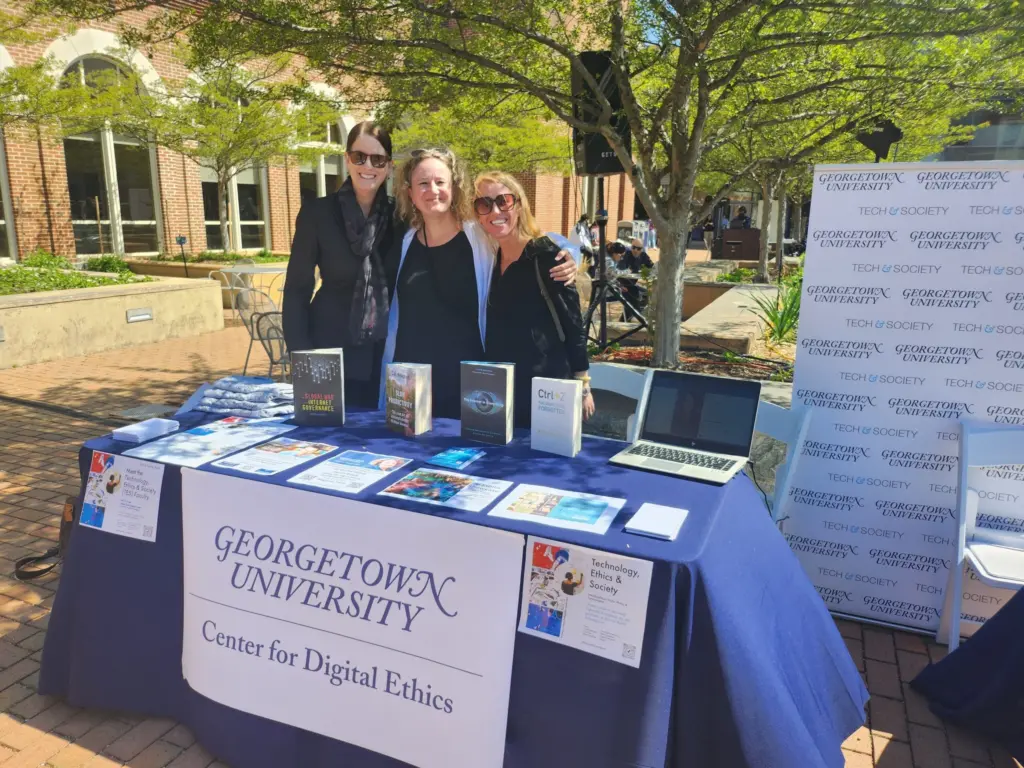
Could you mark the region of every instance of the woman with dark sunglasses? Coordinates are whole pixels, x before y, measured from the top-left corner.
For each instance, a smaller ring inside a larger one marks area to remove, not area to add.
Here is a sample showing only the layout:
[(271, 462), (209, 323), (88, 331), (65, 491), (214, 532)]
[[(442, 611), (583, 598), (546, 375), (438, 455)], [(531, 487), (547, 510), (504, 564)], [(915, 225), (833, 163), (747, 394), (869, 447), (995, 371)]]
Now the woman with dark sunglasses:
[[(395, 220), (395, 202), (386, 194), (386, 181), (392, 169), (392, 142), (387, 130), (367, 120), (356, 125), (348, 134), (346, 148), (349, 176), (336, 193), (303, 204), (298, 215), (284, 289), (283, 326), (287, 345), (291, 351), (343, 347), (346, 403), (372, 408), (377, 400), (383, 342), (387, 335), (390, 285), (394, 282), (385, 262), (395, 240), (401, 238), (406, 228)], [(314, 295), (317, 268), (322, 284)]]
[(549, 274), (560, 248), (543, 235), (534, 218), (522, 187), (512, 176), (501, 172), (487, 172), (476, 177), (474, 209), (482, 228), (498, 245), (487, 307), (486, 360), (515, 363), (515, 422), (518, 427), (530, 428), (532, 379), (537, 376), (562, 379), (575, 378), (583, 381), (583, 416), (589, 419), (595, 409), (590, 387), (589, 364), (579, 297), (574, 284), (557, 283)]

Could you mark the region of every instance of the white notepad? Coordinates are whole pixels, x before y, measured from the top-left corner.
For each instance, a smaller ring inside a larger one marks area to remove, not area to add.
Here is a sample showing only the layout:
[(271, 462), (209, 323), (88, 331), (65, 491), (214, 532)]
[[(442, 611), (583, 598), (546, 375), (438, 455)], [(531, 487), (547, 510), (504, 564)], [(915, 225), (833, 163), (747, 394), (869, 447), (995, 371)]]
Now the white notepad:
[(644, 503), (640, 508), (625, 525), (625, 530), (630, 533), (645, 535), (666, 540), (675, 540), (681, 527), (688, 516), (688, 510), (648, 503)]
[(179, 427), (179, 421), (157, 418), (152, 418), (143, 421), (113, 430), (112, 435), (115, 440), (139, 444), (176, 431)]

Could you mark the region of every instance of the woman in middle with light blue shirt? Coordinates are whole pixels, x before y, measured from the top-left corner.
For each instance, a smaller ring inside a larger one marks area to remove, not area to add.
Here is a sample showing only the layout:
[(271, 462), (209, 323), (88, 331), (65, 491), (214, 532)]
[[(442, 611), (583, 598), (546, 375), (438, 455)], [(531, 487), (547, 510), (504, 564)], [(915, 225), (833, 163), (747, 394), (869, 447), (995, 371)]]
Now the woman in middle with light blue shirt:
[[(388, 335), (384, 353), (380, 404), (383, 408), (383, 382), (389, 362), (425, 363), (432, 365), (432, 392), (433, 416), (444, 418), (460, 418), (460, 362), (484, 359), (483, 341), (486, 335), (486, 306), (495, 260), (495, 247), (476, 221), (472, 211), (473, 190), (459, 161), (448, 149), (415, 150), (401, 168), (397, 186), (399, 215), (411, 226), (401, 243), (394, 297), (390, 309)], [(553, 278), (567, 283), (575, 280), (576, 266), (570, 257), (550, 271)]]

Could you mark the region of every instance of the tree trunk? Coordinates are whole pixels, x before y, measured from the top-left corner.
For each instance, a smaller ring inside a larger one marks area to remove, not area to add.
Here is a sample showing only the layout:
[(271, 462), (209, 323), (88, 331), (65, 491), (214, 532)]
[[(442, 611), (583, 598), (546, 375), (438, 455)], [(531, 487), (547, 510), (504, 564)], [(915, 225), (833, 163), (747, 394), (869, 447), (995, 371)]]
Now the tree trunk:
[(803, 240), (803, 200), (801, 195), (794, 198), (794, 215), (792, 228), (795, 240), (799, 242)]
[(218, 183), (218, 208), (219, 220), (223, 250), (225, 254), (234, 250), (232, 246), (230, 235), (230, 229), (228, 224), (227, 195), (227, 180), (219, 178)]
[[(654, 319), (655, 338), (652, 363), (660, 367), (676, 367), (678, 359), (683, 292), (683, 275), (688, 237), (684, 226), (682, 231), (674, 228), (659, 233), (660, 256), (658, 261)], [(685, 223), (687, 217), (684, 213), (682, 217)]]
[(780, 175), (776, 189), (776, 198), (778, 202), (777, 225), (777, 252), (776, 256), (777, 274), (777, 280), (780, 285), (783, 277), (784, 257), (784, 240), (786, 213), (786, 185), (784, 175)]
[(767, 179), (762, 182), (762, 204), (760, 220), (759, 263), (757, 279), (759, 283), (769, 283), (768, 268), (769, 234), (772, 194), (772, 179)]

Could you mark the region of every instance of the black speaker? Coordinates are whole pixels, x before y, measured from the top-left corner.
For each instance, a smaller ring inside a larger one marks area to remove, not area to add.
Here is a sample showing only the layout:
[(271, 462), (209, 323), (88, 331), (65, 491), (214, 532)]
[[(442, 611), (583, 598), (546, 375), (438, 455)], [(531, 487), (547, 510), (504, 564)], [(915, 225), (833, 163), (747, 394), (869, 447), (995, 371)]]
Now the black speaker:
[[(579, 58), (586, 69), (598, 84), (601, 92), (608, 100), (613, 111), (612, 126), (625, 144), (627, 152), (631, 152), (631, 136), (627, 120), (622, 110), (621, 96), (611, 68), (610, 53), (601, 51), (580, 52)], [(620, 173), (625, 170), (604, 136), (599, 133), (586, 133), (574, 128), (573, 135), (576, 171), (578, 175), (603, 175)], [(571, 82), (574, 117), (585, 122), (595, 122), (601, 112), (596, 95), (579, 73), (573, 68)]]

